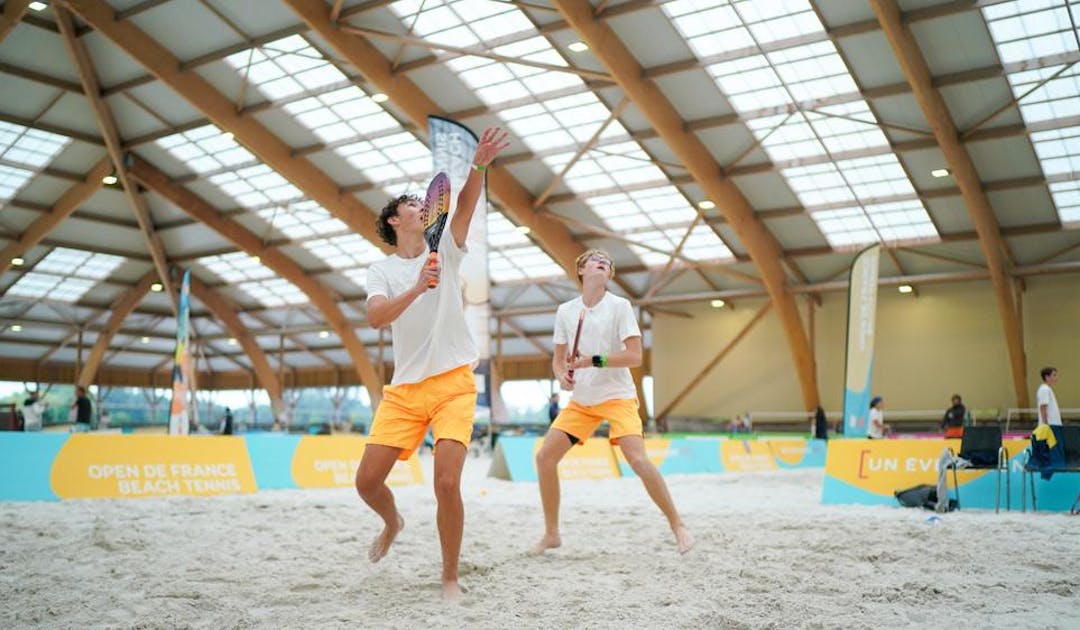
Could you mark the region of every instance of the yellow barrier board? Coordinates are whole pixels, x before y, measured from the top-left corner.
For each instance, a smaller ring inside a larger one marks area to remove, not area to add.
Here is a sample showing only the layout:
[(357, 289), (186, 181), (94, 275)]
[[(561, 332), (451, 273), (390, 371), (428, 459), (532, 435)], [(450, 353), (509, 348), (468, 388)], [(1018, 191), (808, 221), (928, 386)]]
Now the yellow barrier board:
[[(659, 438), (646, 438), (644, 441), (647, 456), (652, 463), (659, 468), (666, 459), (668, 455), (671, 443), (670, 440)], [(618, 465), (629, 469), (629, 465), (620, 447), (614, 445), (611, 447), (614, 452)]]
[(50, 475), (50, 487), (59, 498), (133, 498), (171, 496), (207, 496), (256, 492), (256, 484), (244, 440), (239, 437), (207, 438), (176, 436), (128, 435), (88, 435), (76, 434), (69, 437), (56, 456)]
[[(919, 484), (936, 484), (938, 462), (945, 447), (950, 447), (955, 452), (959, 450), (960, 440), (862, 440), (852, 439), (830, 441), (826, 462), (826, 474), (855, 488), (881, 495), (892, 496), (896, 490)], [(1029, 444), (1029, 440), (1005, 440), (1004, 445), (1009, 451), (1010, 457), (1014, 457)], [(992, 472), (984, 470), (974, 471), (960, 470), (960, 481), (963, 485)]]
[[(333, 436), (305, 436), (300, 439), (292, 458), (291, 471), (294, 482), (301, 488), (321, 488), (352, 487), (355, 482), (355, 474), (361, 460), (367, 439), (360, 436), (337, 435)], [(419, 460), (415, 453), (406, 461), (397, 461), (386, 480), (387, 484), (393, 486), (419, 484), (423, 482), (423, 475)]]
[(748, 472), (778, 469), (768, 442), (763, 440), (721, 440), (720, 445), (720, 457), (724, 471), (731, 471)]
[(797, 465), (803, 461), (806, 455), (808, 442), (804, 439), (768, 439), (766, 441), (776, 459), (783, 463), (793, 466)]
[[(558, 466), (558, 473), (561, 480), (574, 479), (587, 479), (616, 478), (620, 477), (619, 469), (611, 446), (606, 438), (590, 438), (582, 445), (575, 445), (566, 454)], [(536, 439), (533, 451), (534, 455), (539, 449), (544, 440)]]

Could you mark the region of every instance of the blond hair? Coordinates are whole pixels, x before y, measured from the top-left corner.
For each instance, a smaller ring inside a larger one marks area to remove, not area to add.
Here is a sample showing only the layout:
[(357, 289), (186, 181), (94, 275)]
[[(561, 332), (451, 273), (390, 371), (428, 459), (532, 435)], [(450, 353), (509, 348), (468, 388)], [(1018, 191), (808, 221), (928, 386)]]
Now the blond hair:
[[(575, 269), (580, 270), (591, 256), (598, 255), (604, 257), (610, 264), (609, 279), (615, 276), (615, 266), (610, 255), (606, 251), (598, 249), (589, 249), (578, 256), (575, 260)], [(583, 283), (583, 277), (579, 270), (577, 273), (579, 284)]]

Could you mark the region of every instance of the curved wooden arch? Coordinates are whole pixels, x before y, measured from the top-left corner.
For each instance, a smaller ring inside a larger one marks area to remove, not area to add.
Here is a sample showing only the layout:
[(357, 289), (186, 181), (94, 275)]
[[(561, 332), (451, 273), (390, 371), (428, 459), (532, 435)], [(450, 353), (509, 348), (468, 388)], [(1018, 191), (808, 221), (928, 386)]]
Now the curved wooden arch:
[(35, 220), (21, 233), (17, 239), (0, 250), (0, 276), (10, 268), (12, 258), (23, 255), (45, 238), (56, 226), (71, 215), (83, 203), (102, 187), (102, 178), (111, 172), (112, 166), (108, 157), (104, 157), (95, 164), (82, 181), (70, 187), (52, 206), (50, 210)]
[(900, 9), (894, 0), (871, 0), (871, 5), (898, 62), (928, 122), (952, 172), (976, 231), (996, 295), (999, 312), (1003, 325), (1018, 408), (1030, 406), (1026, 378), (1026, 360), (1021, 322), (1014, 294), (1014, 282), (1008, 274), (1006, 255), (1007, 246), (1002, 236), (997, 219), (970, 156), (961, 141), (958, 131), (941, 94), (933, 85), (933, 77), (914, 37), (903, 23)]
[(234, 103), (194, 70), (184, 70), (184, 65), (173, 54), (129, 20), (119, 20), (114, 9), (102, 0), (68, 0), (67, 4), (85, 21), (166, 85), (193, 105), (221, 129), (232, 133), (237, 141), (305, 194), (370, 242), (389, 254), (390, 249), (378, 236), (372, 210), (350, 194), (343, 194), (337, 184), (319, 168), (305, 158), (294, 155), (292, 149), (252, 116), (242, 116)]
[(78, 373), (76, 384), (83, 387), (87, 387), (94, 382), (96, 374), (115, 335), (124, 321), (150, 290), (150, 286), (157, 280), (158, 275), (156, 269), (146, 274), (133, 286), (129, 289), (116, 301), (113, 309), (104, 327), (99, 333), (86, 362)]
[(162, 172), (143, 160), (135, 158), (131, 167), (131, 173), (138, 181), (188, 214), (213, 229), (249, 255), (259, 257), (262, 264), (294, 284), (308, 296), (314, 306), (321, 312), (342, 342), (350, 356), (361, 382), (367, 388), (374, 408), (382, 399), (382, 383), (364, 347), (329, 291), (306, 273), (296, 262), (278, 250), (264, 247), (259, 238), (238, 222), (224, 217), (213, 207), (196, 195), (180, 185), (174, 183)]
[(759, 272), (782, 325), (795, 366), (805, 407), (812, 410), (820, 403), (814, 358), (794, 296), (786, 290), (786, 276), (782, 265), (783, 251), (776, 239), (767, 229), (736, 185), (725, 177), (720, 165), (697, 136), (687, 130), (685, 122), (668, 99), (654, 83), (644, 76), (642, 68), (610, 26), (596, 17), (590, 3), (565, 0), (553, 0), (554, 5), (607, 69), (687, 170), (695, 181), (715, 203), (736, 233)]
[(199, 280), (192, 275), (190, 288), (192, 295), (196, 297), (213, 313), (244, 350), (252, 364), (257, 382), (268, 392), (273, 409), (279, 413), (283, 409), (281, 384), (270, 365), (266, 355), (249, 330), (243, 323), (230, 302), (222, 295), (207, 287)]

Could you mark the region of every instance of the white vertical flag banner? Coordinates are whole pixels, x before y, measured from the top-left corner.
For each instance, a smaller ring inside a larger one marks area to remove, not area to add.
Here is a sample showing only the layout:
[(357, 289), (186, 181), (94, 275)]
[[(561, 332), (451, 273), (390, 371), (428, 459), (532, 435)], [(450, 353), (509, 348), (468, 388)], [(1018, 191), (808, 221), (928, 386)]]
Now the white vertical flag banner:
[(876, 309), (879, 269), (880, 244), (875, 244), (865, 249), (857, 255), (852, 265), (849, 278), (845, 373), (845, 386), (843, 402), (843, 431), (845, 436), (854, 437), (866, 436), (867, 430), (867, 421), (871, 396)]

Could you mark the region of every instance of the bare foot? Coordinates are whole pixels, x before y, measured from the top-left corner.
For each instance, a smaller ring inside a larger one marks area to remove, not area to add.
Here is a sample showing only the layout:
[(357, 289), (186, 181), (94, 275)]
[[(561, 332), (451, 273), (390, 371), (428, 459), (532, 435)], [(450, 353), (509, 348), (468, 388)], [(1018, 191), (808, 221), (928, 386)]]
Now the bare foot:
[(528, 552), (530, 556), (538, 556), (543, 554), (546, 550), (561, 547), (561, 537), (557, 534), (551, 535), (546, 533), (543, 538)]
[(444, 601), (451, 603), (460, 603), (462, 596), (462, 592), (458, 582), (456, 580), (452, 581), (443, 582), (442, 587), (442, 593)]
[(376, 563), (386, 556), (390, 548), (396, 537), (404, 527), (404, 521), (400, 513), (397, 516), (397, 523), (396, 527), (386, 526), (379, 536), (376, 537), (369, 548), (368, 555), (370, 562)]
[(686, 554), (694, 547), (695, 541), (693, 537), (685, 527), (681, 525), (673, 529), (677, 545), (678, 552), (681, 554)]

